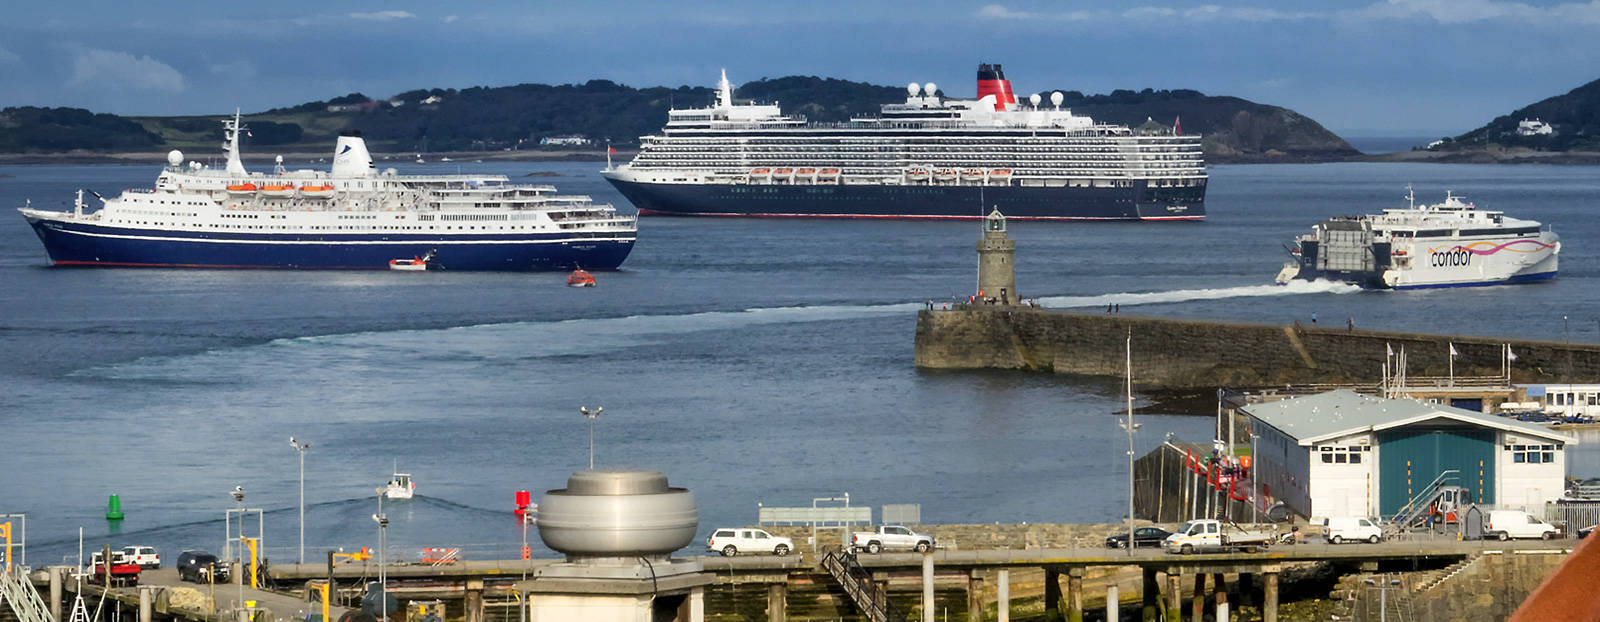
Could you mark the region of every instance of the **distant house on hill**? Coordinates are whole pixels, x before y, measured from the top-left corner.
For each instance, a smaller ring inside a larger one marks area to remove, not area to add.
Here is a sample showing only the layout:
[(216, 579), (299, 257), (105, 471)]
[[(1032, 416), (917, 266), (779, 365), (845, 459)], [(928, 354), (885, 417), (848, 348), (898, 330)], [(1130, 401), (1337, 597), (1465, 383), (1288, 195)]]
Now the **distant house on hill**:
[(1518, 136), (1532, 136), (1553, 135), (1555, 132), (1553, 126), (1536, 119), (1525, 119), (1518, 123), (1517, 132)]
[(550, 136), (542, 138), (539, 144), (543, 146), (549, 145), (560, 146), (582, 146), (592, 144), (592, 140), (580, 135), (564, 135), (562, 136)]

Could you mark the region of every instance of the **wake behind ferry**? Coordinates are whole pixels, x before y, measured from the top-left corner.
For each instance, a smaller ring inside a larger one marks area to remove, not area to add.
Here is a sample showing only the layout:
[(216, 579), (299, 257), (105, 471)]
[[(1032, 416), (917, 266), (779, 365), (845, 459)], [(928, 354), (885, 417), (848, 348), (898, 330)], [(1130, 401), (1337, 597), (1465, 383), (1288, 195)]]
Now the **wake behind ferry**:
[(1324, 279), (1345, 281), (1365, 287), (1402, 289), (1481, 286), (1546, 280), (1556, 276), (1560, 243), (1557, 234), (1535, 221), (1506, 217), (1502, 211), (1482, 210), (1448, 192), (1443, 203), (1417, 206), (1413, 192), (1408, 191), (1406, 208), (1385, 209), (1382, 214), (1335, 218), (1315, 225), (1312, 233), (1298, 237), (1290, 252), (1293, 259), (1285, 264), (1276, 281), (1282, 284), (1294, 279)]
[(976, 100), (942, 98), (935, 83), (908, 85), (905, 102), (882, 105), (880, 117), (858, 117), (843, 123), (808, 123), (804, 116), (783, 114), (778, 104), (736, 103), (724, 71), (713, 106), (672, 111), (660, 135), (641, 137), (640, 152), (630, 163), (605, 170), (604, 176), (644, 214), (726, 216), (879, 218), (983, 218), (991, 206), (1002, 208), (1009, 218), (1065, 220), (1199, 220), (1205, 216), (1204, 200), (1207, 181), (1199, 137), (1165, 129), (1151, 130), (1099, 123), (1062, 107), (1063, 94), (1033, 95), (1019, 103), (999, 64), (979, 66)]
[(331, 171), (283, 169), (281, 155), (273, 173), (247, 172), (240, 159), (239, 135), (244, 129), (237, 114), (223, 122), (227, 165), (220, 171), (194, 161), (184, 165), (182, 152), (173, 150), (153, 189), (125, 190), (119, 197), (101, 199), (101, 209), (90, 211), (80, 190), (72, 212), (19, 209), (43, 243), (52, 263), (59, 266), (138, 266), (220, 268), (388, 269), (396, 258), (427, 257), (427, 269), (474, 270), (527, 270), (616, 269), (630, 253), (636, 238), (636, 216), (620, 214), (610, 205), (592, 203), (587, 196), (560, 196), (551, 185), (514, 185), (503, 175), (400, 175), (393, 169), (378, 172), (359, 132), (344, 132), (338, 137)]

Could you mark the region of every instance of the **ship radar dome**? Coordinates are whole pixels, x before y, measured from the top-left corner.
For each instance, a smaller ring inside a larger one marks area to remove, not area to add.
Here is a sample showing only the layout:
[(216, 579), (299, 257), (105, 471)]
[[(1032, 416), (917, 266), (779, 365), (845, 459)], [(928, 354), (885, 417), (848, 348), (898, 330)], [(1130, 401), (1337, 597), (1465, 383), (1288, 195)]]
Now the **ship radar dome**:
[(181, 151), (174, 149), (167, 154), (167, 162), (172, 166), (179, 166), (183, 160), (183, 155)]
[(1033, 107), (1037, 107), (1040, 105), (1042, 98), (1038, 93), (1033, 93), (1035, 94), (1030, 95), (1029, 100)]
[(281, 165), (283, 162), (283, 156), (281, 155), (277, 155), (275, 159), (275, 163)]
[(918, 96), (920, 88), (921, 88), (919, 84), (915, 82), (911, 82), (907, 87), (908, 94), (910, 97), (914, 97)]
[(923, 85), (923, 91), (925, 96), (932, 97), (936, 95), (937, 91), (937, 86), (934, 82), (929, 82)]
[(1051, 93), (1050, 98), (1052, 105), (1059, 108), (1064, 99), (1064, 95), (1060, 91), (1056, 91)]

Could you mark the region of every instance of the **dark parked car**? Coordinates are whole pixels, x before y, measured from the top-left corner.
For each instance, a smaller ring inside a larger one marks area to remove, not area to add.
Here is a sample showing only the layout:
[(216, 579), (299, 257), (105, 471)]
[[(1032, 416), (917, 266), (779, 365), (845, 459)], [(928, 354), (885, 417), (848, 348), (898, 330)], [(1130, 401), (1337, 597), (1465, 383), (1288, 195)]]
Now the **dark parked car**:
[[(1157, 527), (1141, 527), (1134, 530), (1134, 538), (1136, 547), (1162, 547), (1164, 540), (1172, 533)], [(1111, 548), (1127, 548), (1128, 533), (1123, 533), (1106, 538), (1106, 547)]]
[(181, 580), (190, 581), (198, 583), (223, 583), (229, 581), (229, 563), (221, 561), (214, 555), (204, 551), (183, 551), (178, 557), (176, 567)]
[(1579, 539), (1586, 538), (1589, 534), (1595, 527), (1600, 525), (1592, 525), (1587, 527), (1582, 528), (1577, 531), (1577, 535)]

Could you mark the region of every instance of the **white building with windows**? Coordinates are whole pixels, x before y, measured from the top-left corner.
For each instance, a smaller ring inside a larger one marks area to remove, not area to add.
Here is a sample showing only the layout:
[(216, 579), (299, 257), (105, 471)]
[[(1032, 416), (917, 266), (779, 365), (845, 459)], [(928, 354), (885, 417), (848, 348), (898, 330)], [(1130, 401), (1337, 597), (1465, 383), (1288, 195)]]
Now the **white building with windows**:
[(1539, 399), (1538, 405), (1544, 412), (1565, 417), (1577, 416), (1595, 418), (1600, 416), (1600, 384), (1552, 384), (1548, 385), (1527, 385), (1527, 394), (1530, 399)]
[(1533, 136), (1552, 135), (1554, 132), (1554, 127), (1538, 119), (1525, 119), (1520, 121), (1517, 130), (1518, 136)]
[(1318, 395), (1242, 406), (1256, 435), (1257, 476), (1271, 495), (1296, 513), (1316, 519), (1331, 516), (1391, 516), (1436, 482), (1465, 488), (1476, 503), (1491, 509), (1522, 509), (1535, 511), (1563, 495), (1567, 448), (1578, 440), (1535, 424), (1412, 399), (1384, 399), (1342, 389)]

